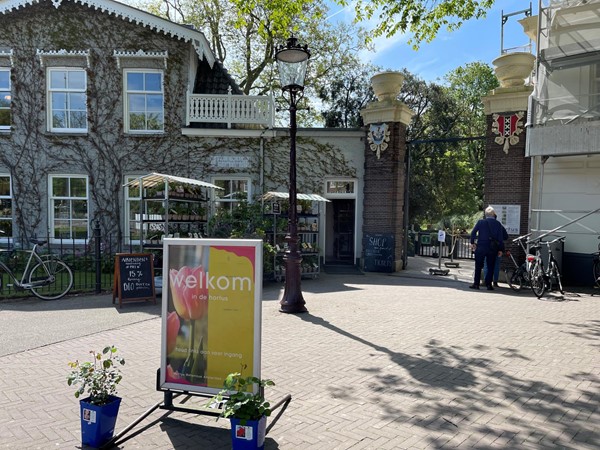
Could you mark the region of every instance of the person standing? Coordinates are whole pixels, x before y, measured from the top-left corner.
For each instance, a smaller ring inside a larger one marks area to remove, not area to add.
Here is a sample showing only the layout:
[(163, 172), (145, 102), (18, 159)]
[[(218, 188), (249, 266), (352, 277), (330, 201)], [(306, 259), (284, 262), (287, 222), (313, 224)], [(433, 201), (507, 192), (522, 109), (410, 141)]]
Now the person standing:
[(477, 222), (471, 233), (470, 240), (472, 248), (475, 253), (475, 266), (474, 283), (468, 287), (474, 289), (479, 289), (480, 285), (481, 271), (486, 260), (488, 270), (485, 279), (485, 284), (488, 290), (494, 290), (492, 282), (495, 265), (497, 257), (502, 255), (504, 248), (504, 243), (502, 229), (502, 225), (495, 218), (495, 210), (489, 205), (485, 210), (485, 217)]
[[(502, 255), (500, 253), (496, 258), (495, 268), (493, 274), (493, 287), (499, 287), (498, 283), (499, 277), (500, 268), (502, 259)], [(503, 240), (504, 242), (508, 240), (508, 234), (504, 226), (500, 223), (502, 230)], [(488, 269), (486, 260), (484, 260), (484, 277), (486, 277)], [(494, 217), (497, 221), (497, 216), (495, 213)]]

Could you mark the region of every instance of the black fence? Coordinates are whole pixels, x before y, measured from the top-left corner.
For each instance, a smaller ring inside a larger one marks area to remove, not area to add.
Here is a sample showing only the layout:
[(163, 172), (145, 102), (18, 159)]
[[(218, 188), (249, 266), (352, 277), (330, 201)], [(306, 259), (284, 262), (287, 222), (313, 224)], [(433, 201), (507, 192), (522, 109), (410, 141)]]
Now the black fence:
[(437, 232), (418, 232), (411, 235), (414, 244), (415, 254), (421, 256), (439, 257), (441, 250), (441, 257), (451, 259), (474, 259), (474, 254), (472, 253), (469, 234), (465, 234), (457, 236), (453, 239), (448, 233), (444, 242), (442, 242), (441, 249)]
[[(58, 239), (48, 236), (35, 238), (47, 242), (42, 246), (38, 246), (38, 253), (43, 256), (49, 254), (57, 256), (72, 269), (74, 281), (70, 293), (98, 293), (112, 290), (114, 279), (114, 261), (116, 253), (140, 253), (140, 247), (139, 242), (131, 242), (129, 238), (120, 238), (108, 235), (102, 236), (98, 224), (94, 224), (93, 235), (83, 243), (74, 241), (70, 239)], [(29, 250), (33, 247), (30, 241), (11, 239), (0, 242), (0, 261), (8, 267), (20, 282), (30, 254), (25, 250)], [(0, 270), (0, 298), (27, 296), (32, 295), (29, 291), (16, 288), (14, 281), (5, 270)]]

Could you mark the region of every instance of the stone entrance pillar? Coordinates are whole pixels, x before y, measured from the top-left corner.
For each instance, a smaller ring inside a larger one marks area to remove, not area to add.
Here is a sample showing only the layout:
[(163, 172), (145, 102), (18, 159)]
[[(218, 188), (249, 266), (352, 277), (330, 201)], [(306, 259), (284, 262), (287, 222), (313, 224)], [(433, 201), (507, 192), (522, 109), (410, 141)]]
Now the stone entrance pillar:
[[(532, 73), (535, 57), (529, 53), (506, 53), (493, 61), (496, 74), (501, 86), (482, 98), (487, 123), (486, 140), (484, 207), (491, 205), (503, 205), (502, 211), (496, 211), (505, 226), (511, 238), (527, 233), (529, 228), (528, 217), (529, 205), (530, 161), (525, 155), (527, 110), (528, 98), (534, 88), (525, 84), (525, 79)], [(518, 247), (509, 246), (510, 250), (517, 251)]]
[(381, 271), (397, 271), (402, 269), (402, 257), (404, 234), (404, 212), (406, 136), (406, 128), (414, 114), (406, 105), (396, 99), (404, 78), (400, 72), (382, 72), (373, 76), (371, 80), (378, 101), (369, 104), (361, 113), (366, 129), (364, 185), (363, 226), (363, 249), (368, 249), (367, 236), (379, 234), (394, 236), (394, 257), (389, 270), (385, 270), (385, 265), (381, 265)]

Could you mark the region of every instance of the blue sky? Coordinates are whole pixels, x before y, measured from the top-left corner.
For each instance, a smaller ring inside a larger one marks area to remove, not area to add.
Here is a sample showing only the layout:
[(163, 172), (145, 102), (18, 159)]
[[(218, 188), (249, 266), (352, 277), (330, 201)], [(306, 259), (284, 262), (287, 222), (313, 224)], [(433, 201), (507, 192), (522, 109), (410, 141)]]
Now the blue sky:
[[(376, 51), (363, 54), (362, 59), (390, 70), (408, 69), (412, 73), (428, 81), (440, 79), (450, 71), (469, 62), (480, 61), (489, 64), (501, 54), (501, 16), (529, 8), (530, 2), (523, 0), (496, 0), (494, 7), (488, 11), (487, 19), (467, 21), (458, 31), (452, 32), (442, 30), (431, 44), (422, 43), (418, 51), (413, 50), (411, 46), (406, 43), (408, 36), (397, 35), (390, 39), (379, 38), (375, 43)], [(504, 27), (504, 48), (518, 47), (530, 43), (518, 21), (526, 16), (522, 15), (510, 16)], [(352, 7), (340, 12), (341, 8), (334, 4), (331, 8), (332, 20), (353, 20)], [(537, 1), (532, 1), (533, 14), (537, 15)]]

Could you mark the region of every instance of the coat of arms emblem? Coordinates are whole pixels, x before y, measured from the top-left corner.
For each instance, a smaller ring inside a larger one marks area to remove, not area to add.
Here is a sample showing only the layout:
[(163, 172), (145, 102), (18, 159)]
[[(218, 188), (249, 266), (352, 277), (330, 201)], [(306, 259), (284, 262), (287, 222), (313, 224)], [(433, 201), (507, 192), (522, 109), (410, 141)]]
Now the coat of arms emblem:
[(499, 135), (493, 140), (499, 145), (503, 145), (503, 151), (508, 154), (509, 145), (516, 145), (519, 141), (519, 136), (517, 136), (523, 132), (523, 125), (522, 120), (525, 115), (523, 111), (510, 115), (505, 115), (493, 114), (492, 132)]
[(367, 139), (369, 143), (370, 147), (372, 151), (376, 152), (377, 158), (380, 159), (380, 154), (388, 148), (388, 143), (390, 139), (390, 131), (388, 125), (385, 123), (378, 124), (370, 124), (369, 131), (367, 135)]

